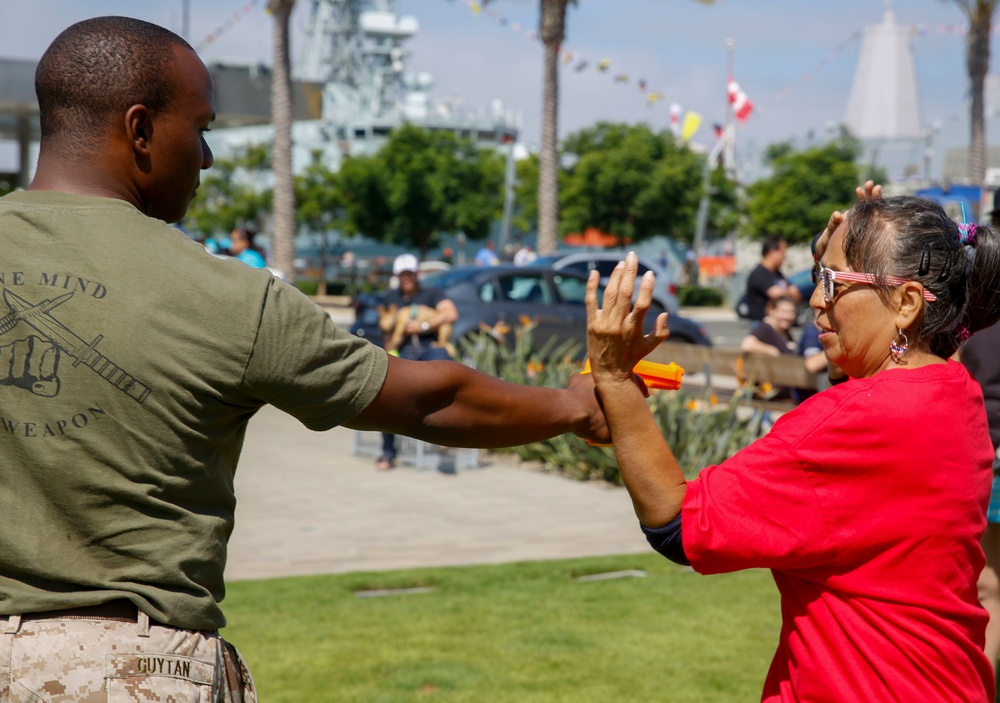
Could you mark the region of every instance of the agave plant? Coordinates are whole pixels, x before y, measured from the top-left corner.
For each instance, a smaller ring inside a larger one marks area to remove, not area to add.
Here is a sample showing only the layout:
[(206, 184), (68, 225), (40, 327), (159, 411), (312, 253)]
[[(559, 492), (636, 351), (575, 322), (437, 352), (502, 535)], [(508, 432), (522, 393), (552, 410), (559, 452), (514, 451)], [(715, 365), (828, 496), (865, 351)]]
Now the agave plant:
[[(692, 478), (705, 466), (719, 463), (760, 437), (764, 432), (761, 413), (751, 411), (746, 402), (753, 396), (751, 388), (722, 405), (711, 393), (699, 399), (680, 391), (653, 391), (648, 402), (655, 419), (686, 475)], [(514, 338), (510, 347), (498, 342), (496, 331), (488, 326), (476, 336), (461, 341), (463, 357), (475, 368), (513, 383), (564, 388), (571, 375), (581, 370), (579, 344), (569, 343), (556, 346), (550, 342), (536, 348), (533, 337), (534, 320), (523, 319), (513, 331)], [(572, 435), (563, 435), (544, 441), (507, 449), (526, 461), (538, 462), (555, 471), (580, 480), (601, 480), (621, 484), (613, 448), (593, 446)], [(504, 331), (503, 342), (511, 330), (507, 327)]]

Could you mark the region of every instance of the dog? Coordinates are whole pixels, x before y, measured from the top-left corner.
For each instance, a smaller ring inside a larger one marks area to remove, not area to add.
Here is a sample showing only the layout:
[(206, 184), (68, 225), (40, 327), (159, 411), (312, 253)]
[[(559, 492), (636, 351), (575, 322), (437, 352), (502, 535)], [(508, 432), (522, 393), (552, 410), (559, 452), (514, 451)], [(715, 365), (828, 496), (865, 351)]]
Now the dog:
[[(385, 306), (378, 305), (379, 326), (385, 338), (385, 349), (391, 353), (397, 352), (402, 345), (405, 335), (404, 331), (407, 323), (412, 320), (419, 322), (429, 321), (435, 316), (437, 311), (432, 307), (414, 304), (400, 308), (394, 305)], [(432, 344), (447, 350), (450, 356), (455, 357), (456, 351), (451, 341), (453, 326), (450, 322), (439, 326), (437, 333), (437, 340)]]

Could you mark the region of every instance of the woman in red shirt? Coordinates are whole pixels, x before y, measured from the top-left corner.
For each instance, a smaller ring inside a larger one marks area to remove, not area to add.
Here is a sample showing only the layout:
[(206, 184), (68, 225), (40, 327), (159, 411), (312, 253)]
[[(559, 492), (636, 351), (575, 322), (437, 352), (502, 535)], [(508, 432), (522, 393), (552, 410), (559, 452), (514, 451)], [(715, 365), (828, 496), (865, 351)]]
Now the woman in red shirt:
[(653, 419), (631, 373), (632, 365), (667, 336), (665, 316), (658, 319), (653, 333), (644, 337), (641, 323), (649, 302), (651, 282), (645, 280), (634, 308), (630, 305), (636, 266), (632, 255), (614, 272), (599, 310), (594, 279), (588, 285), (589, 355), (612, 434), (621, 473), (644, 531), (658, 551), (705, 574), (752, 568), (770, 568), (780, 591), (783, 622), (779, 645), (764, 686), (764, 701), (993, 701), (993, 669), (982, 651), (987, 616), (977, 602), (976, 580), (985, 560), (979, 542), (984, 529), (993, 455), (980, 388), (962, 365), (948, 359), (968, 335), (1000, 319), (1000, 235), (990, 228), (957, 227), (936, 204), (910, 197), (879, 199), (880, 190), (868, 184), (845, 218), (836, 212), (818, 244), (818, 285), (811, 298), (825, 354), (851, 377), (848, 382), (819, 393), (779, 419), (764, 438), (688, 482)]

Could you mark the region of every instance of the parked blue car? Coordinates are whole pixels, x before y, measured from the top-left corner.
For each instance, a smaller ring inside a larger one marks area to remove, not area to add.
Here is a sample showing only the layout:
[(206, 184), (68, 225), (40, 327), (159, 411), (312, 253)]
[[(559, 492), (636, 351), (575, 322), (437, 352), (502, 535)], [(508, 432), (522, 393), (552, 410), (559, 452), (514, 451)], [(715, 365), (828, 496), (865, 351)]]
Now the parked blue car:
[[(459, 315), (453, 334), (454, 342), (479, 331), (481, 323), (492, 327), (503, 321), (515, 327), (524, 316), (536, 322), (534, 337), (540, 345), (554, 337), (557, 345), (571, 340), (579, 343), (582, 354), (586, 344), (586, 313), (585, 304), (586, 276), (570, 271), (559, 271), (546, 267), (500, 265), (493, 267), (457, 267), (422, 278), (421, 285), (441, 288), (457, 307)], [(382, 346), (382, 334), (378, 326), (377, 304), (381, 301), (381, 294), (363, 294), (354, 301), (356, 319), (349, 331)], [(706, 330), (694, 321), (672, 313), (668, 319), (671, 341), (712, 346)]]

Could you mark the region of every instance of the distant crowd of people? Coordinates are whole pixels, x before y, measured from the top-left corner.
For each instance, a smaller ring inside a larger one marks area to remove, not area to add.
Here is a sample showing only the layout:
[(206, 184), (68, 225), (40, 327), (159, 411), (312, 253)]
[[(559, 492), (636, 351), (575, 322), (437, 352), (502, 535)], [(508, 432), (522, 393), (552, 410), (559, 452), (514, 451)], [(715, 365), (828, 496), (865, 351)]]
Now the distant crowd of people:
[[(819, 331), (815, 324), (805, 324), (797, 342), (791, 331), (797, 320), (798, 306), (803, 300), (799, 289), (789, 283), (781, 270), (789, 246), (782, 237), (768, 237), (762, 241), (761, 260), (748, 277), (745, 298), (748, 310), (749, 331), (739, 345), (744, 352), (778, 356), (799, 356), (807, 372), (815, 374), (828, 370), (830, 383), (835, 384), (847, 379), (840, 369), (829, 365), (819, 340)], [(795, 388), (778, 388), (771, 391), (770, 399), (802, 401), (814, 394), (814, 390)]]
[(246, 228), (235, 228), (228, 237), (217, 237), (211, 236), (200, 241), (210, 253), (235, 258), (253, 268), (267, 268), (266, 251), (255, 242), (256, 231)]

